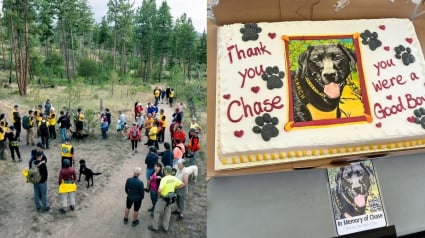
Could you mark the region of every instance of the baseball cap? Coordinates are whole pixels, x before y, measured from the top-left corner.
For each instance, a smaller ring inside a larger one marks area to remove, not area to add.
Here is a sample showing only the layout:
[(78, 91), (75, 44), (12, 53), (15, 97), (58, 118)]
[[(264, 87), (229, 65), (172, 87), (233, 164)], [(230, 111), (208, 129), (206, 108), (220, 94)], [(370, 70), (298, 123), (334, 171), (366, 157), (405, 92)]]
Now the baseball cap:
[(164, 172), (165, 172), (169, 174), (173, 173), (172, 172), (172, 168), (171, 167), (167, 165), (166, 167), (165, 165)]
[(40, 142), (39, 141), (36, 145), (36, 147), (43, 148), (44, 148), (42, 143)]

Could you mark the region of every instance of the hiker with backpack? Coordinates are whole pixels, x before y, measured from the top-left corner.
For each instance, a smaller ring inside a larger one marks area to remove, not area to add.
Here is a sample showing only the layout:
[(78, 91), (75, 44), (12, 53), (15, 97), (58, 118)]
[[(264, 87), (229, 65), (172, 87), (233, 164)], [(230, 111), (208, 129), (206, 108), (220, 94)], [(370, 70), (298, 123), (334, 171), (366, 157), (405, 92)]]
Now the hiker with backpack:
[(20, 138), (22, 123), (19, 111), (18, 110), (18, 105), (15, 105), (13, 110), (12, 113), (12, 124), (13, 124), (16, 131), (17, 141), (20, 142)]
[(34, 121), (33, 110), (29, 110), (28, 113), (28, 115), (25, 115), (22, 120), (22, 126), (27, 132), (26, 141), (27, 145), (30, 145), (30, 143), (33, 147), (35, 144), (34, 137), (34, 133), (33, 129), (34, 125)]
[(47, 116), (45, 115), (43, 115), (41, 120), (38, 125), (38, 130), (39, 128), (42, 143), (45, 149), (49, 149), (49, 133), (48, 126), (49, 128), (49, 123), (47, 120)]
[(5, 160), (4, 152), (6, 147), (6, 136), (5, 136), (8, 129), (6, 125), (5, 127), (5, 121), (0, 120), (0, 160)]
[(43, 144), (40, 142), (38, 142), (35, 149), (31, 150), (30, 158), (29, 163), (29, 167), (31, 167), (32, 162), (35, 161), (38, 153), (41, 153), (42, 159), (46, 164), (47, 162), (47, 158), (45, 154), (44, 153), (43, 148)]
[(11, 155), (13, 162), (16, 162), (15, 157), (15, 151), (16, 153), (18, 158), (18, 162), (20, 162), (22, 161), (20, 152), (19, 148), (19, 144), (18, 139), (14, 125), (10, 125), (9, 129), (6, 134), (6, 138), (8, 139), (9, 143), (9, 147), (11, 154)]
[[(148, 229), (154, 232), (158, 233), (160, 228), (164, 231), (167, 232), (169, 228), (169, 224), (171, 215), (171, 204), (175, 202), (176, 198), (175, 190), (181, 188), (185, 186), (179, 179), (172, 175), (172, 168), (168, 166), (165, 166), (164, 171), (165, 176), (161, 180), (158, 189), (159, 198), (155, 205), (153, 223), (147, 227)], [(162, 226), (160, 226), (160, 217), (164, 217), (163, 218)]]
[(71, 161), (67, 159), (66, 158), (63, 162), (63, 167), (60, 171), (58, 179), (59, 191), (59, 192), (61, 199), (62, 207), (59, 211), (62, 213), (66, 213), (67, 209), (67, 201), (69, 196), (70, 202), (70, 206), (69, 208), (72, 212), (75, 208), (75, 195), (77, 188), (76, 182), (75, 182), (77, 178), (76, 173), (74, 168), (69, 165), (71, 165)]
[(40, 134), (40, 130), (39, 132), (38, 126), (42, 119), (43, 113), (42, 107), (43, 109), (43, 107), (40, 103), (34, 113), (34, 114), (36, 122), (37, 136), (38, 139), (41, 135)]
[(135, 155), (133, 154), (137, 153), (137, 144), (140, 139), (141, 135), (138, 127), (136, 122), (133, 122), (133, 126), (130, 129), (128, 134), (128, 138), (131, 142), (132, 148), (132, 154)]
[(64, 162), (67, 158), (70, 162), (70, 166), (73, 167), (74, 163), (74, 148), (70, 143), (70, 138), (66, 138), (65, 141), (65, 143), (61, 145), (61, 168), (64, 168)]
[(175, 139), (175, 146), (173, 148), (173, 168), (177, 168), (177, 162), (179, 159), (183, 159), (183, 155), (184, 155), (186, 151), (185, 150), (185, 145), (181, 142), (179, 138)]
[(56, 125), (57, 119), (54, 108), (52, 106), (50, 109), (50, 112), (48, 116), (49, 128), (49, 138), (55, 140), (56, 138)]
[[(48, 172), (46, 163), (42, 160), (43, 154), (39, 152), (36, 155), (36, 160), (30, 165), (28, 179), (30, 183), (33, 183), (34, 193), (34, 200), (36, 211), (47, 212), (51, 209), (47, 204), (47, 183), (46, 183), (48, 176)], [(41, 198), (41, 204), (39, 203)], [(38, 170), (38, 175), (37, 173)]]

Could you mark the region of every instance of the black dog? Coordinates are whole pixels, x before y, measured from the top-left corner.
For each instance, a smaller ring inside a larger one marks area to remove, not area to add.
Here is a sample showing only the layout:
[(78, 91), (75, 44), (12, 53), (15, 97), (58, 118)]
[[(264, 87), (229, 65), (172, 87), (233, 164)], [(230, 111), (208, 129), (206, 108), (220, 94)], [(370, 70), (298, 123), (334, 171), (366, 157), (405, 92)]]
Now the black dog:
[(341, 112), (339, 108), (340, 97), (349, 75), (352, 71), (356, 71), (356, 58), (354, 53), (349, 49), (340, 44), (324, 44), (322, 45), (310, 46), (302, 53), (298, 57), (298, 68), (296, 72), (292, 73), (292, 89), (294, 121), (297, 122), (312, 121), (314, 119), (307, 105), (312, 106), (318, 110), (324, 112), (331, 112), (335, 111), (333, 118), (341, 118)]
[(87, 182), (87, 189), (90, 185), (90, 179), (91, 181), (91, 186), (93, 186), (93, 179), (94, 175), (99, 175), (103, 173), (95, 173), (90, 169), (86, 167), (85, 160), (83, 159), (82, 158), (79, 162), (80, 166), (79, 173), (79, 177), (78, 182), (80, 182), (81, 176), (83, 174), (85, 175), (85, 179)]
[(336, 184), (336, 188), (333, 192), (333, 196), (335, 199), (335, 204), (338, 211), (338, 215), (339, 219), (347, 218), (361, 215), (365, 214), (365, 210), (370, 187), (373, 180), (373, 171), (368, 167), (361, 162), (359, 163), (355, 163), (350, 166), (342, 167), (340, 169), (335, 177)]
[(77, 141), (79, 142), (80, 140), (85, 141), (83, 140), (89, 136), (90, 135), (79, 132), (77, 132), (70, 130), (69, 130), (71, 134), (71, 140)]

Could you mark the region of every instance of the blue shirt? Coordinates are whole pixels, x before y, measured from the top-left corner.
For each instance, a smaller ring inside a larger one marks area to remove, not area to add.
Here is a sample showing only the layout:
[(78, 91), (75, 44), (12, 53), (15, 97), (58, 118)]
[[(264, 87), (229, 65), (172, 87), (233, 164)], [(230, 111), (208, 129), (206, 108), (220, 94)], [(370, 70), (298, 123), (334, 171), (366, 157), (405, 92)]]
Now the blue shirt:
[(147, 169), (154, 169), (155, 164), (158, 163), (158, 155), (154, 153), (149, 152), (146, 157), (145, 162), (146, 166), (147, 164)]
[(125, 186), (125, 191), (127, 195), (127, 198), (132, 201), (138, 201), (143, 199), (144, 197), (144, 185), (142, 181), (136, 176), (134, 176), (132, 177), (127, 179)]

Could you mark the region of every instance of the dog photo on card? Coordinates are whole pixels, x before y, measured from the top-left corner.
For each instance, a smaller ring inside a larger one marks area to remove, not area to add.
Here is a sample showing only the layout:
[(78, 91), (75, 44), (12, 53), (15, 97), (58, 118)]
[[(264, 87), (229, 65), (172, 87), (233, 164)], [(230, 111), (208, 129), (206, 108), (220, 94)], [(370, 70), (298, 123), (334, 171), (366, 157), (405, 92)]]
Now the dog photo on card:
[(336, 228), (338, 235), (343, 235), (386, 226), (386, 220), (382, 200), (375, 171), (371, 160), (356, 162), (348, 166), (337, 168), (327, 168), (329, 189)]

